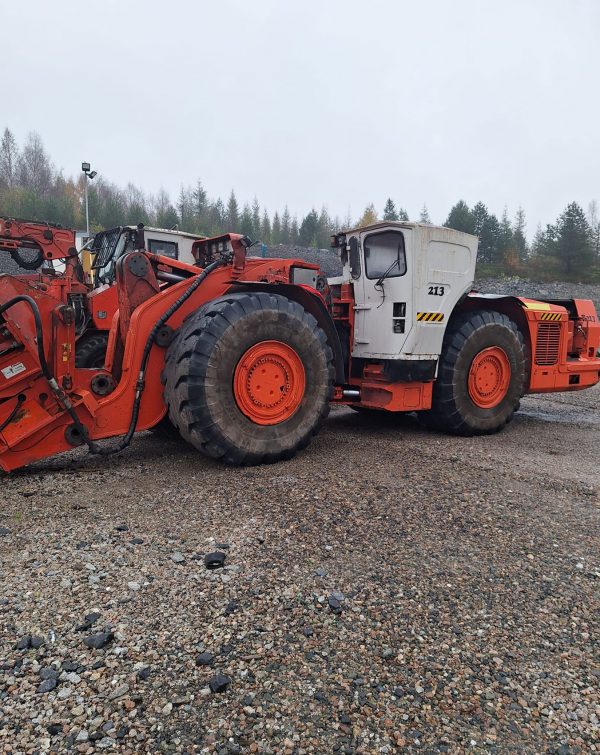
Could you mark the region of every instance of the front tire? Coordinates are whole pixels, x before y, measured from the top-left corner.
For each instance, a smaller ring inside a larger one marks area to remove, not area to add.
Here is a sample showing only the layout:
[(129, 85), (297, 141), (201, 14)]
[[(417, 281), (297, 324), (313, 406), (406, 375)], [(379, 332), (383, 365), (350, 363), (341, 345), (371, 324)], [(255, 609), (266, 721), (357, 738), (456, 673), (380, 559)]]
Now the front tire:
[(432, 410), (424, 415), (425, 424), (455, 434), (467, 436), (493, 433), (498, 431), (511, 421), (525, 390), (527, 355), (523, 337), (513, 320), (493, 310), (461, 314), (450, 326), (445, 336), (436, 382), (433, 389)]
[(287, 459), (306, 446), (318, 431), (328, 414), (334, 379), (333, 353), (322, 330), (313, 316), (300, 305), (280, 295), (261, 293), (239, 293), (208, 303), (186, 321), (168, 350), (163, 374), (164, 392), (170, 420), (185, 440), (207, 455), (234, 465), (253, 465)]

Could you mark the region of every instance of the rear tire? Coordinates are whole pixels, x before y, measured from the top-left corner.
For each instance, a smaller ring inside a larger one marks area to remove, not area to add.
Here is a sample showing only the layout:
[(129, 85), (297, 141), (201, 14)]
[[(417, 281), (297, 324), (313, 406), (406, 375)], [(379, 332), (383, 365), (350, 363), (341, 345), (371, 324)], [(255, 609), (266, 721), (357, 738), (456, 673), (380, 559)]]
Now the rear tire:
[(183, 438), (204, 454), (234, 465), (253, 465), (287, 459), (306, 446), (318, 431), (329, 412), (334, 376), (333, 354), (324, 333), (313, 316), (300, 305), (280, 295), (261, 293), (241, 293), (227, 296), (206, 305), (187, 320), (168, 349), (163, 377), (165, 399), (171, 421)]
[(420, 414), (426, 426), (465, 436), (487, 434), (497, 432), (511, 421), (525, 389), (527, 353), (523, 337), (516, 324), (508, 317), (493, 310), (461, 314), (450, 326), (445, 336), (436, 382), (433, 388), (432, 411)]
[(76, 343), (75, 352), (75, 364), (77, 368), (81, 368), (102, 369), (104, 366), (108, 341), (108, 333), (100, 332), (85, 333)]

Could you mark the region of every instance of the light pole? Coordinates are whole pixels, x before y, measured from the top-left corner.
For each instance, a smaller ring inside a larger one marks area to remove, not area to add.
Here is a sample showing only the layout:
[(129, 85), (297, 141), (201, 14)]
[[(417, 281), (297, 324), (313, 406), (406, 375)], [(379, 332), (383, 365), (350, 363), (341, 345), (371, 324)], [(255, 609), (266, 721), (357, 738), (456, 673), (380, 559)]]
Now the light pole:
[(82, 172), (84, 172), (85, 178), (85, 198), (86, 220), (86, 233), (88, 240), (90, 236), (89, 217), (88, 192), (88, 186), (89, 180), (92, 180), (96, 177), (97, 173), (96, 171), (91, 171), (91, 167), (89, 162), (82, 162)]

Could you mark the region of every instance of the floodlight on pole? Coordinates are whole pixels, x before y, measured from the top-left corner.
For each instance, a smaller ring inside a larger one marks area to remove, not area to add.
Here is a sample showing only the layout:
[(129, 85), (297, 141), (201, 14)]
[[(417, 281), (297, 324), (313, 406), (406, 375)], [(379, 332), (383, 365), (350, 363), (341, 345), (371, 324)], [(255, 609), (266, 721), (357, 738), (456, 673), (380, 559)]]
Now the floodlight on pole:
[(82, 171), (85, 176), (85, 197), (86, 219), (86, 234), (89, 240), (90, 233), (89, 222), (88, 186), (89, 180), (92, 180), (96, 177), (97, 173), (96, 171), (91, 171), (91, 164), (88, 162), (82, 162)]

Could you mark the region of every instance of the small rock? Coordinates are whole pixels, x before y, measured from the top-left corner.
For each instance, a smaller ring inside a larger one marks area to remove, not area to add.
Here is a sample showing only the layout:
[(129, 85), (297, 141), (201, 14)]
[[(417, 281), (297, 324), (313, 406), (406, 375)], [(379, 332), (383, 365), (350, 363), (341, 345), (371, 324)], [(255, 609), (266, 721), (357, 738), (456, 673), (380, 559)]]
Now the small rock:
[(221, 568), (224, 566), (227, 553), (216, 551), (211, 553), (206, 554), (204, 558), (204, 563), (207, 569), (211, 570)]
[(5, 527), (0, 527), (0, 537), (4, 537), (7, 536), (11, 534), (11, 530), (9, 528)]
[(119, 532), (125, 532), (129, 530), (129, 527), (125, 524), (123, 523), (116, 526), (115, 525), (115, 530)]
[(171, 555), (171, 559), (174, 563), (179, 564), (183, 564), (187, 561), (181, 552), (176, 552)]
[(161, 713), (164, 715), (170, 715), (170, 712), (171, 714), (173, 707), (173, 703), (169, 702), (161, 709)]
[(151, 673), (151, 668), (147, 666), (142, 668), (137, 671), (137, 678), (140, 680), (147, 680), (149, 677)]
[(31, 636), (25, 636), (16, 642), (15, 649), (20, 650), (28, 650), (31, 646)]
[(90, 636), (84, 639), (84, 644), (88, 647), (92, 649), (102, 649), (114, 639), (114, 634), (111, 632), (102, 632)]
[(171, 701), (173, 706), (179, 706), (183, 705), (188, 704), (191, 702), (191, 697), (187, 694), (183, 695), (181, 695), (176, 697)]
[(136, 538), (131, 539), (129, 542), (134, 545), (140, 545), (144, 543), (144, 540), (136, 537)]
[(71, 715), (74, 717), (78, 717), (84, 714), (85, 710), (85, 709), (82, 705), (78, 705), (71, 709)]
[(113, 691), (109, 694), (108, 699), (110, 701), (115, 700), (125, 695), (129, 692), (129, 684), (123, 684), (119, 686)]
[(311, 626), (307, 626), (303, 627), (302, 632), (305, 637), (310, 637), (314, 635), (314, 631)]
[(97, 746), (103, 749), (107, 749), (114, 746), (115, 745), (115, 741), (113, 738), (109, 737), (104, 737), (97, 742)]
[(38, 636), (33, 636), (31, 639), (31, 647), (35, 649), (39, 649), (45, 642), (43, 638)]
[(47, 693), (55, 689), (57, 685), (57, 678), (48, 678), (44, 679), (38, 687), (36, 691), (39, 694)]
[(62, 732), (63, 728), (61, 724), (52, 723), (47, 726), (47, 730), (50, 735), (54, 736)]
[(133, 591), (139, 591), (140, 587), (141, 587), (139, 583), (134, 581), (132, 581), (127, 583), (128, 588)]
[(58, 679), (58, 671), (52, 667), (44, 667), (39, 671), (39, 675), (42, 680), (54, 679)]
[(226, 691), (229, 686), (231, 682), (230, 678), (222, 674), (218, 674), (210, 679), (209, 684), (210, 691), (213, 693), (222, 693)]
[(341, 602), (332, 595), (330, 595), (328, 599), (328, 604), (332, 612), (339, 615), (342, 611)]
[(207, 651), (200, 654), (196, 657), (196, 665), (203, 666), (207, 666), (211, 665), (213, 661), (213, 654)]

